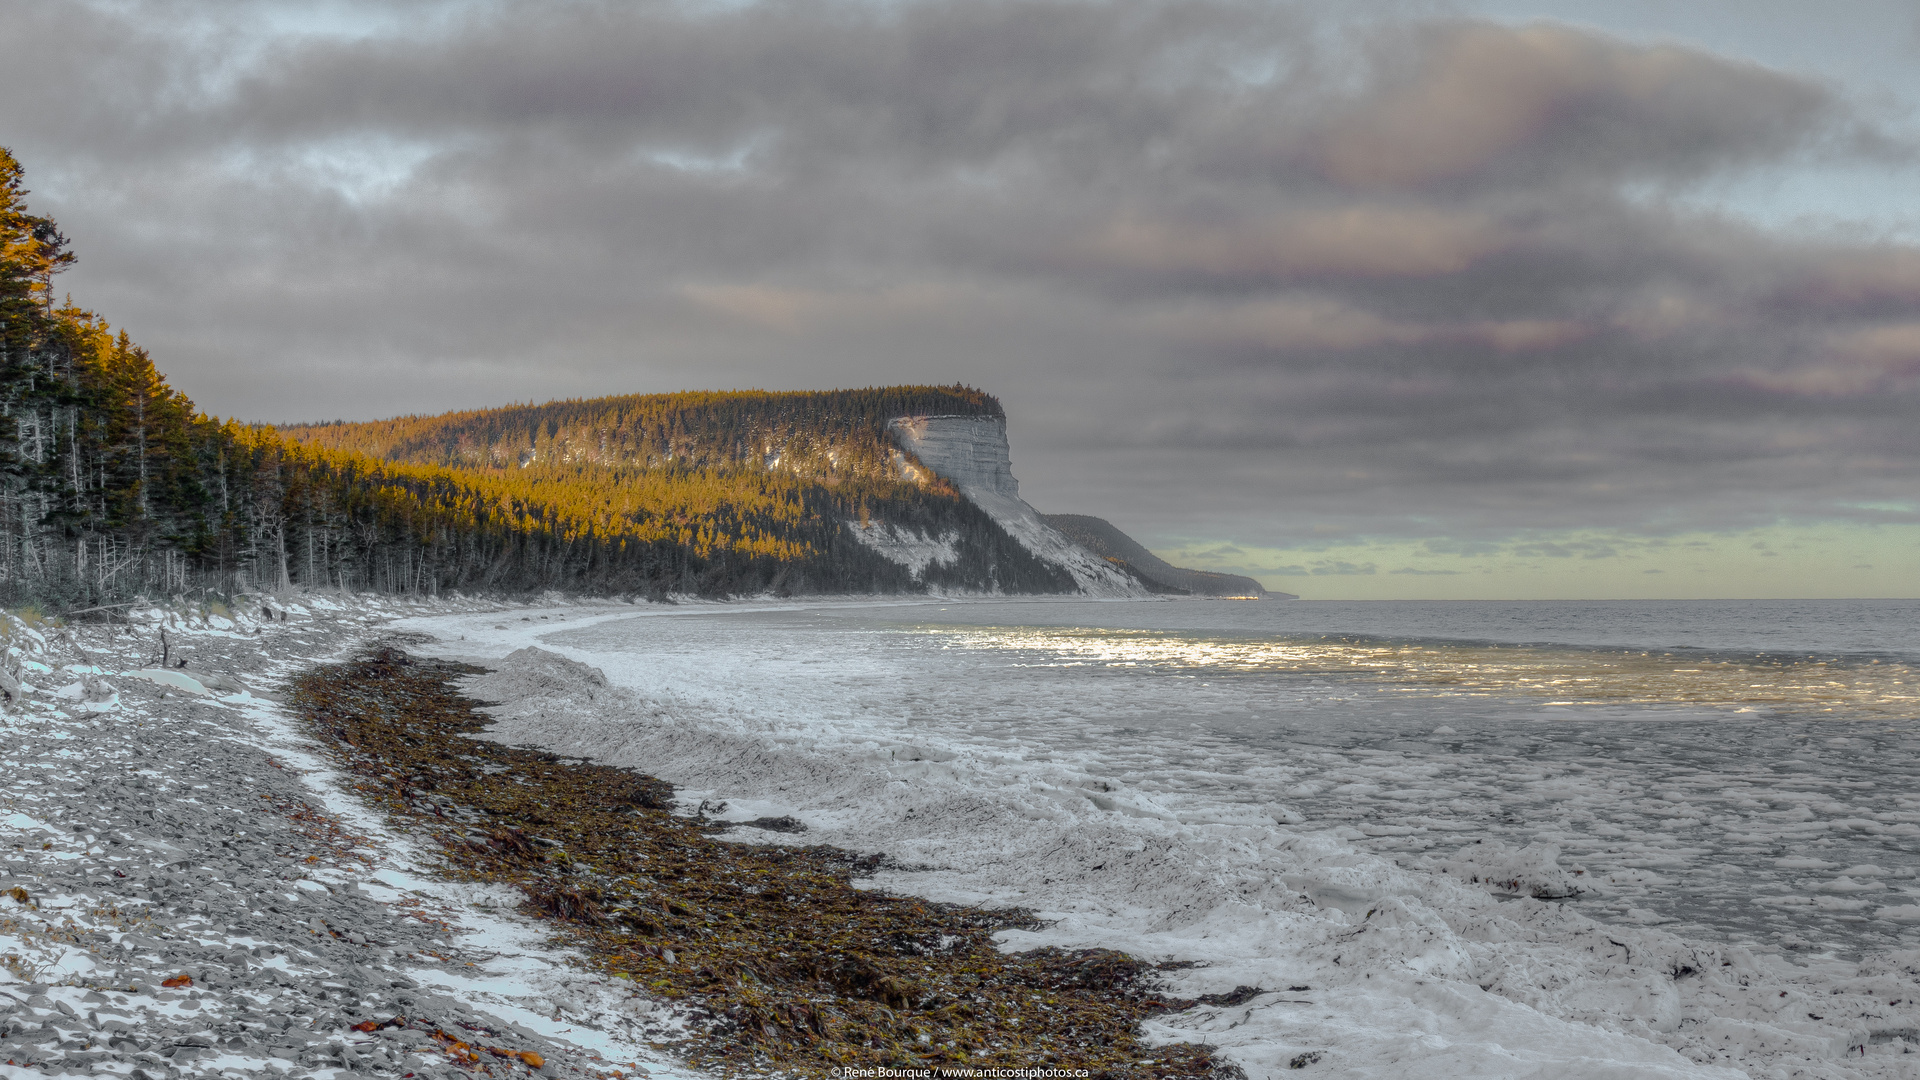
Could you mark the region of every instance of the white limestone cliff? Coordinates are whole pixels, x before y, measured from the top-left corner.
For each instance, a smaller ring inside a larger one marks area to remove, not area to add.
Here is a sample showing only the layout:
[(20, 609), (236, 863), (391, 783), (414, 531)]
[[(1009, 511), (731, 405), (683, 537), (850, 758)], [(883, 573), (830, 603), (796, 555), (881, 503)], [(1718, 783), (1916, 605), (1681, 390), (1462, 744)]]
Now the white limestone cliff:
[[(1084, 594), (1103, 597), (1127, 597), (1152, 595), (1133, 578), (1046, 524), (1037, 512), (1019, 496), (1017, 479), (1013, 478), (1004, 418), (981, 416), (914, 416), (894, 418), (887, 426), (892, 439), (936, 475), (954, 484), (964, 497), (982, 509), (1033, 554), (1068, 571)], [(913, 464), (902, 458), (903, 475), (913, 476)]]

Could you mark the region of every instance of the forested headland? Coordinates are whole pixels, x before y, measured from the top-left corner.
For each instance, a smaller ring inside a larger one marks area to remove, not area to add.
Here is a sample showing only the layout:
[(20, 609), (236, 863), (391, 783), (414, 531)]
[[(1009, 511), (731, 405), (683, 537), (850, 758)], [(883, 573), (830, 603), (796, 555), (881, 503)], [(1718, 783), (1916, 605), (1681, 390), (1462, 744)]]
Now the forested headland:
[[(1000, 415), (996, 399), (966, 387), (898, 387), (818, 393), (735, 392), (632, 396), (372, 422), (269, 427), (207, 417), (165, 380), (146, 351), (94, 313), (55, 299), (54, 278), (75, 259), (54, 221), (29, 213), (20, 163), (0, 148), (0, 601), (78, 611), (128, 598), (316, 586), (395, 592), (559, 590), (630, 595), (922, 591), (930, 586), (1005, 592), (1071, 591), (1066, 573), (1030, 554), (976, 507), (890, 444), (885, 420), (909, 414)], [(945, 541), (953, 556), (916, 571), (876, 554), (851, 526), (877, 524)]]

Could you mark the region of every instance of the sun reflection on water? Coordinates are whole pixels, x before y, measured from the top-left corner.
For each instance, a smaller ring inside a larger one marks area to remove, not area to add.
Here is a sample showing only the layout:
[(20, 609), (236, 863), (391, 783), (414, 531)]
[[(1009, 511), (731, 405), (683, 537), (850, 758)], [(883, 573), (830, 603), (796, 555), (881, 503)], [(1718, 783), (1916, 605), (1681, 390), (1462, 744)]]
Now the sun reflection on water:
[(1010, 627), (944, 627), (931, 631), (946, 636), (950, 647), (1014, 653), (1016, 666), (1125, 669), (1174, 677), (1253, 675), (1329, 679), (1373, 686), (1376, 690), (1421, 697), (1441, 696), (1531, 701), (1545, 706), (1622, 705), (1709, 707), (1742, 712), (1914, 717), (1920, 710), (1920, 681), (1907, 661), (1870, 658), (1711, 653), (1700, 650), (1650, 651), (1442, 642), (1403, 642), (1347, 637), (1277, 638), (1195, 636), (1152, 631)]

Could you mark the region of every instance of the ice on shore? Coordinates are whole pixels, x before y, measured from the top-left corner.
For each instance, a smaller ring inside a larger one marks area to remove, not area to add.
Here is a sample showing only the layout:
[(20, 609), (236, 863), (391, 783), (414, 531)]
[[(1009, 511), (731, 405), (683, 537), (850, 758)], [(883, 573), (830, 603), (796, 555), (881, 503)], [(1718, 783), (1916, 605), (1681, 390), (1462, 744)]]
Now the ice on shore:
[[(729, 802), (733, 817), (775, 808), (807, 823), (806, 839), (890, 856), (875, 885), (937, 899), (1035, 908), (1052, 923), (1044, 932), (1005, 934), (1007, 948), (1100, 946), (1201, 965), (1175, 975), (1177, 992), (1194, 995), (1256, 985), (1266, 992), (1238, 1007), (1198, 1009), (1155, 1022), (1158, 1037), (1209, 1041), (1255, 1076), (1286, 1073), (1297, 1060), (1327, 1076), (1909, 1077), (1920, 1019), (1920, 952), (1788, 956), (1670, 932), (1622, 873), (1605, 882), (1553, 842), (1517, 843), (1463, 833), (1400, 862), (1368, 848), (1369, 834), (1299, 809), (1324, 805), (1332, 789), (1225, 758), (1226, 749), (1196, 732), (1176, 765), (1138, 731), (1042, 708), (1019, 710), (990, 681), (940, 682), (956, 669), (901, 666), (877, 642), (898, 631), (830, 623), (793, 604), (770, 636), (763, 621), (710, 610), (575, 629), (446, 618), (408, 624), (439, 635), (441, 651), (487, 660), (497, 671), (473, 681), (474, 696), (500, 702), (495, 739), (643, 770), (676, 783), (688, 801)], [(1836, 886), (1809, 899), (1860, 904), (1898, 922), (1905, 892)], [(1821, 881), (1883, 881), (1837, 863)], [(1395, 797), (1419, 800), (1419, 770), (1410, 768)], [(1353, 777), (1347, 799), (1368, 800), (1365, 778)], [(1233, 692), (1194, 683), (1192, 701)], [(1508, 764), (1514, 782), (1538, 780)]]
[(1536, 842), (1517, 849), (1497, 841), (1482, 839), (1462, 847), (1450, 857), (1427, 861), (1426, 866), (1431, 870), (1482, 885), (1497, 893), (1528, 896), (1538, 899), (1564, 899), (1596, 891), (1594, 882), (1581, 880), (1587, 875), (1583, 868), (1566, 869), (1560, 865), (1560, 851), (1557, 845)]

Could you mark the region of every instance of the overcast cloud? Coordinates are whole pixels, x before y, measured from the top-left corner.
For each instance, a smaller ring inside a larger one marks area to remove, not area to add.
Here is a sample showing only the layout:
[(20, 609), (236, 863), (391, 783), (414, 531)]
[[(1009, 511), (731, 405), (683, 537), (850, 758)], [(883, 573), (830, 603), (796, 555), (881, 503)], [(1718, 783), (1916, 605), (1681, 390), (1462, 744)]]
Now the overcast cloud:
[(131, 332), (205, 409), (257, 419), (359, 418), (565, 396), (729, 386), (801, 388), (959, 379), (1000, 394), (1012, 414), (1016, 470), (1041, 509), (1103, 514), (1143, 534), (1274, 546), (1348, 535), (1502, 539), (1524, 530), (1609, 529), (1646, 535), (1803, 519), (1920, 520), (1920, 249), (1866, 230), (1773, 232), (1698, 197), (1745, 177), (1842, 162), (1867, 170), (1911, 168), (1912, 143), (1897, 112), (1860, 105), (1842, 82), (1774, 69), (1695, 45), (1635, 43), (1559, 22), (1504, 24), (1393, 6), (1339, 25), (1315, 7), (1204, 1), (687, 4), (518, 2), (368, 7), (0, 1), (0, 139), (26, 163), (37, 209), (58, 215), (82, 257), (62, 286)]

